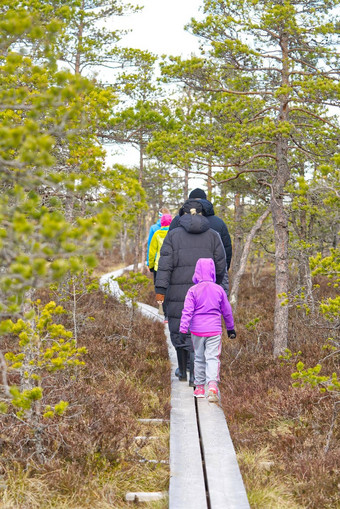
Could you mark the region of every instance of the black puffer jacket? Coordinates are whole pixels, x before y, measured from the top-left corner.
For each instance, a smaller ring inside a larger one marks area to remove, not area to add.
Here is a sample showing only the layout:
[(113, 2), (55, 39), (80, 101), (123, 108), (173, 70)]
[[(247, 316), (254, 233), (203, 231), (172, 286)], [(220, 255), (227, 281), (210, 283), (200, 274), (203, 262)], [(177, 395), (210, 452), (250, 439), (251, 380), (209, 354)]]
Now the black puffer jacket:
[(165, 238), (161, 249), (155, 286), (156, 292), (166, 296), (168, 320), (171, 340), (175, 348), (182, 347), (191, 350), (192, 346), (189, 334), (184, 344), (179, 333), (179, 326), (185, 298), (187, 291), (193, 284), (192, 280), (197, 260), (201, 258), (211, 258), (215, 261), (216, 273), (216, 283), (221, 283), (226, 270), (226, 260), (224, 248), (219, 235), (210, 226), (208, 219), (201, 215), (185, 214), (179, 218), (179, 227), (169, 232)]
[[(232, 245), (230, 235), (227, 227), (223, 220), (214, 214), (214, 210), (213, 206), (211, 202), (205, 199), (194, 199), (202, 204), (203, 211), (203, 215), (208, 219), (210, 227), (211, 228), (216, 231), (220, 234), (225, 251), (226, 254), (227, 266), (228, 271), (230, 266), (232, 255)], [(181, 215), (181, 208), (180, 211), (180, 215), (175, 216), (169, 228), (169, 231), (179, 226), (179, 222)]]

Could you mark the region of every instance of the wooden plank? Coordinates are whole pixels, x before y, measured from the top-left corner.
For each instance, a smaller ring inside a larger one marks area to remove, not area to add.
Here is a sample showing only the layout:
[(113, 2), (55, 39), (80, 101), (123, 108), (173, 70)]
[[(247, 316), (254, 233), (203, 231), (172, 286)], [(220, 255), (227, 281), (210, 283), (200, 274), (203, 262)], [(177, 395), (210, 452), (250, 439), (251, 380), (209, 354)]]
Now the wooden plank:
[(198, 415), (207, 479), (211, 509), (250, 509), (245, 489), (237, 461), (236, 455), (224, 414), (220, 406), (215, 403), (209, 403), (207, 399), (197, 399)]
[(162, 492), (128, 492), (127, 494), (126, 492), (125, 500), (129, 502), (129, 501), (137, 503), (140, 502), (147, 502), (160, 500), (166, 498), (167, 494)]
[(145, 316), (154, 320), (162, 321), (164, 320), (164, 316), (159, 315), (158, 310), (156, 308), (146, 304), (138, 302), (138, 307)]
[(169, 509), (207, 509), (207, 504), (201, 455), (197, 425), (196, 414), (192, 388), (189, 388), (188, 382), (179, 382), (178, 378), (173, 374), (177, 365), (177, 358), (175, 350), (171, 344), (169, 332), (166, 331), (169, 347), (169, 354), (172, 364), (171, 385), (172, 383), (171, 396), (170, 441), (170, 475), (169, 498)]
[[(106, 274), (102, 275), (99, 280), (100, 286), (103, 291), (107, 291), (118, 299), (124, 295), (124, 293), (119, 287), (118, 282), (114, 281), (114, 279), (121, 276), (126, 271), (133, 271), (133, 265), (130, 265)], [(141, 264), (138, 264), (138, 268), (141, 268)]]
[(139, 422), (145, 423), (158, 424), (168, 423), (169, 421), (168, 419), (156, 418), (139, 418), (138, 421)]

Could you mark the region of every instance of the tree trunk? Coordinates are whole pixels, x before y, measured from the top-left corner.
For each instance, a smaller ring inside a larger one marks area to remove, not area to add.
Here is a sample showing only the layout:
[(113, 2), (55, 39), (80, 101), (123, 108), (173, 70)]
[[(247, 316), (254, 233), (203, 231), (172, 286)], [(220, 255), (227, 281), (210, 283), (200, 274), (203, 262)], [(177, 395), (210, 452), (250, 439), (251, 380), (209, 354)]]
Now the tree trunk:
[[(84, 28), (84, 22), (83, 18), (82, 18), (79, 24), (77, 38), (77, 50), (76, 54), (74, 68), (75, 66), (75, 74), (80, 74), (81, 57), (82, 49), (83, 32)], [(81, 8), (84, 9), (84, 2), (82, 2), (82, 4)]]
[(288, 296), (289, 284), (288, 259), (288, 220), (283, 201), (283, 192), (290, 175), (287, 159), (288, 144), (287, 139), (280, 135), (277, 144), (277, 162), (278, 166), (276, 178), (273, 183), (271, 197), (271, 210), (273, 219), (273, 223), (275, 242), (275, 286), (276, 292), (275, 303), (274, 326), (274, 356), (277, 357), (287, 348), (288, 334), (288, 306), (282, 304)]
[(271, 208), (273, 220), (275, 242), (275, 287), (276, 291), (275, 304), (274, 327), (274, 356), (276, 357), (282, 353), (287, 346), (288, 334), (288, 306), (281, 303), (287, 298), (289, 285), (288, 264), (288, 230), (287, 217), (283, 205), (282, 198), (277, 195), (272, 197)]
[(74, 197), (73, 193), (67, 193), (65, 197), (65, 219), (68, 221), (66, 222), (72, 223), (74, 214)]
[(212, 196), (212, 165), (210, 160), (209, 160), (208, 164), (208, 168), (207, 185), (207, 194), (208, 200), (210, 200), (211, 202)]
[(307, 253), (300, 252), (299, 264), (298, 267), (300, 280), (301, 282), (301, 286), (303, 286), (304, 300), (305, 305), (307, 306), (313, 315), (315, 310), (315, 305), (313, 293), (313, 286), (312, 279), (309, 262), (309, 257)]
[(146, 216), (144, 212), (141, 217), (141, 231), (145, 233), (142, 235), (141, 250), (141, 269), (142, 273), (146, 273), (146, 256), (147, 242), (148, 234)]
[(73, 322), (74, 334), (75, 346), (77, 347), (78, 334), (77, 319), (77, 298), (76, 287), (74, 278), (73, 277), (71, 282), (72, 298), (72, 312)]
[(188, 198), (189, 192), (189, 173), (190, 172), (186, 171), (184, 173), (184, 187), (183, 192), (184, 190), (184, 195), (183, 197), (184, 201)]
[(221, 199), (220, 210), (220, 217), (223, 218), (227, 216), (227, 196), (228, 188), (227, 183), (221, 183), (220, 186)]
[[(137, 226), (135, 240), (134, 258), (133, 265), (133, 271), (136, 272), (138, 271), (138, 266), (140, 242), (141, 238), (142, 226), (142, 214), (137, 214)], [(139, 174), (139, 182), (142, 186), (143, 181), (144, 163), (144, 148), (142, 134), (141, 132), (140, 138), (139, 151), (140, 155)]]
[(231, 273), (233, 278), (238, 272), (240, 267), (242, 252), (243, 237), (243, 233), (241, 225), (242, 218), (244, 213), (244, 206), (242, 201), (241, 203), (241, 197), (239, 193), (236, 193), (234, 199), (234, 212), (235, 230), (233, 244), (233, 254), (231, 266)]
[[(304, 296), (304, 303), (310, 310), (314, 315), (315, 306), (313, 294), (313, 286), (310, 268), (309, 263), (309, 255), (308, 248), (301, 247), (299, 254), (298, 269), (299, 272), (300, 286), (304, 288), (303, 292)], [(308, 226), (307, 222), (307, 218), (306, 209), (299, 210), (300, 227), (296, 227), (299, 238), (307, 244), (311, 242), (311, 234), (310, 225)]]
[(256, 255), (256, 259), (251, 260), (252, 265), (251, 269), (252, 285), (254, 288), (258, 286), (259, 286), (259, 275), (262, 268), (264, 266), (265, 260), (264, 255), (263, 257), (261, 253), (257, 252)]
[[(283, 304), (288, 295), (289, 286), (288, 245), (288, 220), (286, 211), (284, 207), (283, 199), (285, 186), (289, 180), (290, 176), (290, 169), (288, 163), (288, 136), (278, 132), (276, 143), (277, 172), (273, 180), (271, 195), (271, 209), (273, 221), (275, 244), (275, 286), (276, 290), (274, 322), (274, 346), (273, 351), (275, 358), (283, 353), (288, 341), (288, 305)], [(289, 87), (289, 67), (288, 36), (283, 32), (280, 38), (280, 44), (282, 52), (282, 87)], [(278, 122), (289, 122), (289, 98), (287, 94), (280, 95), (280, 108), (278, 118)]]
[[(40, 344), (36, 344), (31, 335), (29, 337), (29, 341), (23, 349), (22, 352), (24, 356), (20, 370), (20, 391), (29, 391), (36, 387), (37, 383), (32, 377), (34, 373), (34, 361), (39, 350)], [(35, 291), (32, 287), (25, 293), (23, 308), (22, 306), (23, 315), (30, 313), (32, 310), (32, 302), (34, 297)], [(33, 406), (31, 408), (26, 410), (27, 421), (31, 423), (34, 415)], [(35, 320), (31, 318), (30, 323), (33, 330), (35, 330)]]
[(340, 226), (338, 222), (337, 221), (334, 225), (333, 223), (333, 234), (332, 232), (333, 238), (332, 246), (335, 250), (338, 246), (339, 242), (339, 234)]
[(230, 295), (230, 302), (233, 307), (233, 311), (235, 314), (237, 310), (238, 298), (238, 293), (241, 279), (245, 271), (246, 265), (250, 250), (251, 244), (256, 234), (261, 228), (263, 223), (270, 213), (269, 207), (258, 219), (254, 226), (253, 226), (246, 239), (241, 258), (240, 259), (239, 268), (233, 279), (232, 289)]
[[(24, 349), (23, 348), (24, 356), (23, 364), (20, 370), (20, 387), (22, 391), (26, 390), (30, 390), (35, 387), (35, 383), (30, 375), (33, 373), (32, 369), (34, 369), (30, 363), (31, 360), (34, 359), (34, 354), (36, 347), (30, 340)], [(23, 315), (30, 313), (32, 310), (32, 302), (34, 297), (35, 291), (32, 287), (26, 293), (24, 299), (24, 303), (22, 309)], [(30, 323), (34, 331), (34, 320), (31, 320)], [(26, 376), (27, 372), (29, 376)]]
[(122, 260), (125, 264), (126, 259), (127, 241), (127, 228), (125, 223), (123, 223), (122, 228), (120, 231), (120, 252)]
[(137, 224), (135, 239), (134, 259), (133, 264), (133, 271), (136, 272), (138, 271), (139, 250), (141, 234), (141, 225), (140, 220), (141, 222), (141, 216), (139, 215), (138, 214), (137, 219), (138, 223)]

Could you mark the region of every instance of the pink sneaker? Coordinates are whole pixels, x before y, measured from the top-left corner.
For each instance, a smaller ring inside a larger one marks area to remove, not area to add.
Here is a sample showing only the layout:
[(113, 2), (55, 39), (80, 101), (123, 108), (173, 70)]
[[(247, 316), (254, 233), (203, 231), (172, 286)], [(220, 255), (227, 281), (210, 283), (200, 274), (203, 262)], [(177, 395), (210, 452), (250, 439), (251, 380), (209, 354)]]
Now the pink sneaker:
[(208, 401), (211, 402), (216, 402), (219, 400), (218, 395), (218, 387), (216, 382), (210, 382), (208, 388)]
[(205, 396), (205, 390), (204, 385), (197, 385), (194, 391), (194, 396), (197, 398), (204, 398)]

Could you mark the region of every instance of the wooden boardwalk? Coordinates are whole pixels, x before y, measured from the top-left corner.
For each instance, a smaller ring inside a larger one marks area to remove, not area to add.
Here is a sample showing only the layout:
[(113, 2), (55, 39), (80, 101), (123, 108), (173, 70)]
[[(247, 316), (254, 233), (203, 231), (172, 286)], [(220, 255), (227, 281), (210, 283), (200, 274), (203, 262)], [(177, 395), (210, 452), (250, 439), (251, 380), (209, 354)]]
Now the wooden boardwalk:
[[(169, 509), (250, 509), (248, 500), (225, 417), (221, 407), (215, 403), (209, 403), (207, 399), (197, 399), (193, 397), (193, 389), (188, 386), (188, 382), (180, 382), (174, 374), (177, 363), (177, 356), (170, 340), (170, 335), (166, 325), (165, 332), (168, 341), (169, 355), (172, 364), (171, 377), (170, 451), (170, 466)], [(156, 320), (161, 319), (156, 308), (140, 303), (139, 308), (145, 315)], [(107, 274), (101, 278), (101, 287), (112, 277), (116, 277), (126, 269)], [(118, 297), (120, 292), (117, 283), (111, 282), (107, 290)]]
[(197, 399), (193, 397), (193, 389), (188, 386), (188, 382), (179, 382), (174, 373), (177, 363), (176, 353), (170, 341), (170, 333), (166, 330), (170, 358), (172, 363), (171, 388), (170, 447), (170, 470), (169, 509), (250, 509), (249, 504), (230, 435), (224, 414), (220, 406), (215, 403), (209, 403), (206, 398)]

